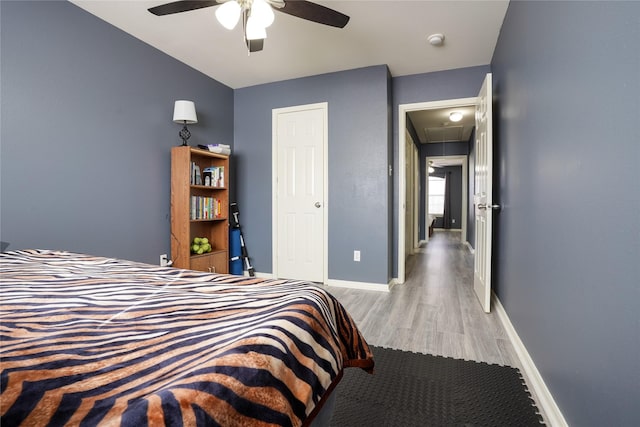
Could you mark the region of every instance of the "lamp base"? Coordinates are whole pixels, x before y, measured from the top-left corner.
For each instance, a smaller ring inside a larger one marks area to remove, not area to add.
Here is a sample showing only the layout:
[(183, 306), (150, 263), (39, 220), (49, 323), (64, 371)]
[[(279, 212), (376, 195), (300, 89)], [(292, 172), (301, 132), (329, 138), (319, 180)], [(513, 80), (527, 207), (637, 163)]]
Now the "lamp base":
[(187, 146), (187, 140), (190, 138), (191, 134), (186, 125), (186, 120), (182, 129), (179, 133), (179, 137), (183, 140), (182, 146)]

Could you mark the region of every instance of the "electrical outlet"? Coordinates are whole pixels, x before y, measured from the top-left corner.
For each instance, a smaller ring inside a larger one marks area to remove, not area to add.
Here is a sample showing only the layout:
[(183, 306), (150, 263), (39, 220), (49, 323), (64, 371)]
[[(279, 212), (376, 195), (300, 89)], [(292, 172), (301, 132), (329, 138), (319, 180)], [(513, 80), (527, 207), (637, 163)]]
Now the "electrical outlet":
[(360, 262), (360, 251), (358, 250), (354, 250), (354, 261), (356, 262)]
[(168, 255), (166, 254), (161, 254), (160, 257), (160, 266), (168, 266)]
[(452, 219), (452, 224), (456, 223), (456, 220), (454, 219)]

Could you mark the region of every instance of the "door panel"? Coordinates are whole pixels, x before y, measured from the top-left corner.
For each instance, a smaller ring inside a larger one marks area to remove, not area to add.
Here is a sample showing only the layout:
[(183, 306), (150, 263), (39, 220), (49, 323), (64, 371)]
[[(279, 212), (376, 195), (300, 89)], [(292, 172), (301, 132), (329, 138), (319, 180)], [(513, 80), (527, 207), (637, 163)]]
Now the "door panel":
[(414, 212), (413, 196), (415, 183), (413, 181), (414, 176), (413, 163), (414, 159), (413, 154), (414, 154), (413, 149), (414, 145), (410, 134), (406, 131), (406, 138), (405, 143), (406, 147), (405, 152), (405, 175), (406, 173), (405, 188), (406, 193), (405, 202), (406, 206), (405, 211), (405, 263), (409, 256), (414, 254), (414, 220), (413, 216)]
[(275, 138), (277, 161), (277, 173), (276, 214), (277, 227), (276, 260), (276, 273), (279, 278), (298, 279), (319, 282), (324, 282), (324, 238), (325, 234), (324, 211), (324, 156), (326, 108), (301, 109), (293, 111), (275, 112)]
[(482, 307), (485, 312), (490, 312), (491, 290), (491, 264), (492, 242), (492, 179), (493, 175), (492, 166), (493, 147), (492, 132), (492, 85), (491, 74), (488, 73), (479, 94), (476, 106), (476, 153), (474, 198), (475, 210), (475, 241), (474, 278), (474, 290), (480, 301)]

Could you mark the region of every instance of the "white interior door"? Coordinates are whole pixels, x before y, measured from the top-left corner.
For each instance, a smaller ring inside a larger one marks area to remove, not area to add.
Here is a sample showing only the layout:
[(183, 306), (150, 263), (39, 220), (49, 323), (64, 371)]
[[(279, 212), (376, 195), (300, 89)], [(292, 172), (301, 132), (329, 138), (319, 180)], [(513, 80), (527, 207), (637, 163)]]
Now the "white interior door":
[(278, 278), (297, 279), (318, 282), (325, 282), (325, 201), (325, 152), (327, 133), (327, 104), (315, 104), (313, 105), (274, 110), (274, 153), (276, 158), (274, 184), (275, 191), (274, 232), (274, 273)]
[(413, 242), (414, 252), (419, 246), (420, 239), (419, 236), (420, 231), (419, 222), (419, 206), (420, 184), (419, 154), (418, 149), (414, 143), (412, 147), (413, 161), (413, 212)]
[(408, 256), (414, 254), (414, 236), (415, 232), (414, 225), (414, 196), (413, 198), (415, 184), (414, 179), (414, 152), (413, 150), (414, 144), (409, 133), (407, 131), (406, 140), (405, 160), (406, 184), (406, 202), (405, 217), (406, 231), (405, 244), (405, 263)]
[(490, 312), (491, 290), (492, 217), (493, 206), (492, 199), (492, 179), (493, 175), (492, 166), (493, 147), (492, 132), (492, 76), (490, 72), (485, 79), (477, 99), (476, 110), (476, 153), (474, 203), (475, 207), (475, 235), (474, 290), (478, 297), (484, 312)]

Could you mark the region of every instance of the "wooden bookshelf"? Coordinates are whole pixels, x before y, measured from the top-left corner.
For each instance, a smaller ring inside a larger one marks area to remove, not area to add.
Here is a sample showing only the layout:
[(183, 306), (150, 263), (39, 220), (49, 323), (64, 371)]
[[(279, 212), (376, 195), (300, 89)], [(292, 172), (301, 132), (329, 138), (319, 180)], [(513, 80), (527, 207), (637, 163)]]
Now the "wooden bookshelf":
[[(228, 273), (229, 257), (229, 220), (228, 216), (229, 210), (229, 160), (227, 156), (187, 146), (172, 147), (171, 160), (171, 255), (175, 267), (203, 271), (221, 273)], [(197, 184), (193, 182), (193, 164), (197, 165), (201, 172), (201, 178), (205, 168), (222, 168), (224, 180), (217, 182), (218, 186)], [(216, 200), (219, 208), (216, 216), (213, 211), (194, 219), (194, 196)], [(191, 244), (195, 237), (207, 237), (212, 247), (211, 252), (198, 255), (191, 253)]]

